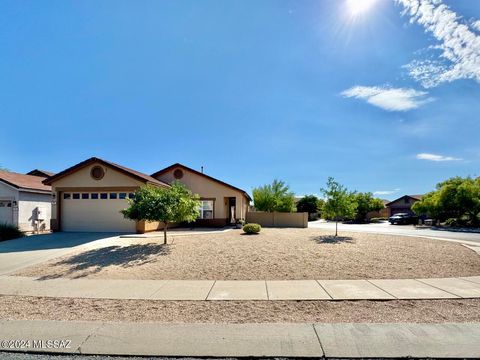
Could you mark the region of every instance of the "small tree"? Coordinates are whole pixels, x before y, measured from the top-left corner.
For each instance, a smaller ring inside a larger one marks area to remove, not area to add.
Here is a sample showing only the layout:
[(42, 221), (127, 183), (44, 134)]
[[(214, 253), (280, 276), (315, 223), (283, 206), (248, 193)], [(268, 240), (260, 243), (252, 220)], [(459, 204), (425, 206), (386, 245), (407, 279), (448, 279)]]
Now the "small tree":
[(295, 212), (295, 200), (293, 192), (290, 192), (289, 187), (283, 181), (275, 180), (270, 184), (253, 189), (254, 206), (257, 210), (262, 211), (272, 212), (276, 211), (281, 212)]
[(174, 182), (170, 187), (166, 188), (155, 187), (150, 185), (145, 186), (136, 191), (134, 199), (130, 199), (128, 208), (121, 211), (125, 218), (138, 221), (159, 221), (164, 223), (164, 244), (167, 244), (167, 229), (169, 224), (175, 222), (191, 222), (198, 218), (200, 204), (198, 195), (194, 195), (182, 184), (178, 182)]
[(365, 221), (369, 212), (375, 211), (379, 211), (385, 207), (383, 201), (380, 199), (373, 197), (372, 193), (368, 192), (364, 193), (358, 192), (353, 195), (354, 200), (357, 205), (355, 212), (355, 220), (359, 222)]
[(325, 197), (325, 204), (323, 207), (323, 212), (327, 218), (335, 219), (335, 237), (338, 236), (338, 221), (348, 218), (353, 218), (355, 214), (356, 205), (353, 194), (347, 190), (344, 186), (335, 181), (333, 177), (329, 177), (327, 183), (327, 187), (321, 190)]

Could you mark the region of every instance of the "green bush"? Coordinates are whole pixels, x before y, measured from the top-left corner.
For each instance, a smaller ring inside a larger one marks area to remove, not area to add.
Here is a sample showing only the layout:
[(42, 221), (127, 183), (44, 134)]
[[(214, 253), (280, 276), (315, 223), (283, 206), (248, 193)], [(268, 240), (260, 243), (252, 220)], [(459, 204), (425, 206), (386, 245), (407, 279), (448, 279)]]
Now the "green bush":
[(446, 226), (457, 227), (463, 227), (468, 225), (468, 223), (465, 219), (453, 218), (449, 218), (445, 221), (444, 225)]
[(24, 235), (16, 226), (7, 224), (0, 224), (0, 241), (8, 240), (23, 237)]
[(243, 226), (243, 231), (247, 234), (257, 234), (261, 231), (261, 227), (259, 224), (255, 223), (250, 223)]

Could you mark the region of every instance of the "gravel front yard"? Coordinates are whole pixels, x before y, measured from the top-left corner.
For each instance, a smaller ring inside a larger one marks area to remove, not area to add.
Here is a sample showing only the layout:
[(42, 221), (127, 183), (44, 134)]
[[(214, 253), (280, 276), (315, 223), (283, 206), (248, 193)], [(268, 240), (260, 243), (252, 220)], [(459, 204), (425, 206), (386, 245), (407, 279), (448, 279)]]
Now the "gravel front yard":
[(170, 301), (124, 300), (76, 299), (8, 296), (0, 296), (0, 319), (21, 320), (73, 320), (96, 321), (124, 321), (182, 323), (235, 323), (326, 322), (406, 322), (429, 323), (456, 322), (480, 322), (480, 300), (444, 300), (388, 301), (343, 301), (339, 302), (321, 301), (278, 301), (274, 302), (260, 301), (231, 301), (225, 302), (203, 301)]
[(473, 251), (453, 242), (384, 235), (349, 233), (341, 233), (339, 238), (333, 238), (330, 231), (316, 229), (263, 229), (261, 234), (252, 236), (242, 235), (240, 230), (214, 234), (175, 236), (173, 243), (166, 246), (161, 245), (161, 238), (137, 239), (129, 246), (114, 245), (73, 254), (22, 270), (16, 275), (50, 278), (64, 277), (73, 278), (143, 279), (184, 279), (249, 280), (260, 279), (271, 280), (294, 279), (358, 279), (468, 276), (480, 274), (480, 257)]

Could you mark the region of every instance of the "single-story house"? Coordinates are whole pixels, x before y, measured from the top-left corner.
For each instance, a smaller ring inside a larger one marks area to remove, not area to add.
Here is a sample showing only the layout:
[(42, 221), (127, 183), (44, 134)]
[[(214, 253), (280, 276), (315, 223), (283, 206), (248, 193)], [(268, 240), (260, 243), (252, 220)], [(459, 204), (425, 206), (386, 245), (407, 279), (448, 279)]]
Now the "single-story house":
[(173, 181), (178, 181), (182, 183), (195, 194), (199, 194), (201, 202), (200, 216), (195, 225), (206, 226), (224, 226), (228, 224), (234, 223), (239, 219), (245, 219), (250, 204), (251, 198), (247, 192), (203, 173), (203, 171), (198, 171), (181, 164), (176, 163), (153, 174), (151, 176), (170, 185)]
[(394, 215), (398, 213), (406, 213), (413, 214), (413, 212), (411, 208), (414, 203), (422, 199), (422, 195), (405, 195), (401, 197), (386, 204), (386, 206), (389, 210), (390, 214), (390, 216)]
[(181, 164), (175, 164), (155, 173), (151, 176), (96, 157), (92, 157), (61, 172), (46, 179), (44, 183), (52, 186), (55, 200), (52, 204), (52, 229), (59, 231), (142, 232), (160, 229), (163, 224), (136, 222), (124, 218), (120, 211), (128, 206), (127, 199), (134, 197), (134, 192), (142, 186), (148, 184), (161, 187), (169, 187), (172, 182), (177, 180), (183, 183), (194, 193), (199, 195), (201, 199), (200, 217), (197, 221), (198, 226), (222, 226), (232, 221), (245, 217), (250, 198), (246, 192)]
[(6, 223), (18, 226), (21, 231), (27, 232), (46, 231), (50, 230), (52, 196), (51, 186), (41, 183), (48, 176), (40, 175), (31, 175), (5, 171), (0, 171), (0, 223)]

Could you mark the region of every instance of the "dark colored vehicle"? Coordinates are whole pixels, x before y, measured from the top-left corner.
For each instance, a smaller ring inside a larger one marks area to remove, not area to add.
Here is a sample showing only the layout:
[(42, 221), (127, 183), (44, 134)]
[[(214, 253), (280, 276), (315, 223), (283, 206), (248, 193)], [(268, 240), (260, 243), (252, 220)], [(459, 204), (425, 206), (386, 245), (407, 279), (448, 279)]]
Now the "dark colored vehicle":
[(389, 218), (389, 222), (393, 225), (395, 224), (400, 225), (413, 224), (417, 224), (418, 222), (418, 217), (414, 215), (407, 213), (398, 213), (396, 214), (395, 214)]

